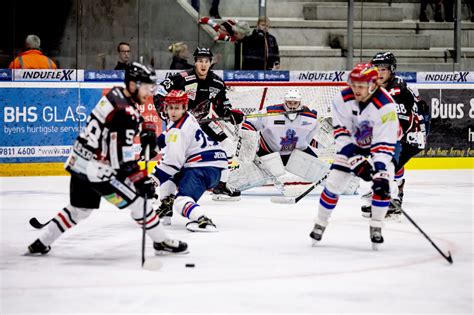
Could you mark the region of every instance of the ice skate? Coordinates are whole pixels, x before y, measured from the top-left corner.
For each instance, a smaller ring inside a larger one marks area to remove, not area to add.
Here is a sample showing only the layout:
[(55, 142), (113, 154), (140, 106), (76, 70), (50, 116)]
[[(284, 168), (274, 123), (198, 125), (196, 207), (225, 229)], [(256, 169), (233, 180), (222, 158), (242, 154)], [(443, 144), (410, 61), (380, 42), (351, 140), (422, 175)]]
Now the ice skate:
[(316, 222), (309, 236), (312, 238), (312, 246), (317, 246), (321, 240), (326, 227), (326, 226), (323, 225)]
[(46, 246), (38, 239), (28, 246), (28, 251), (27, 255), (44, 255), (48, 253), (51, 249), (51, 247), (50, 246)]
[(153, 245), (155, 252), (156, 255), (160, 255), (181, 254), (187, 254), (188, 252), (187, 247), (188, 249), (188, 247), (187, 243), (177, 240), (168, 239), (160, 243), (154, 242)]
[(371, 209), (372, 195), (373, 195), (372, 191), (367, 192), (369, 193), (364, 194), (361, 198), (363, 203), (361, 207), (362, 216), (366, 218), (370, 218), (371, 216)]
[(156, 208), (156, 213), (160, 218), (161, 222), (165, 225), (171, 225), (171, 218), (173, 214), (173, 206), (175, 198), (175, 195), (170, 195), (162, 200), (160, 205), (157, 210)]
[(213, 193), (212, 200), (217, 201), (238, 201), (240, 200), (241, 192), (228, 186), (227, 183), (221, 182), (219, 182), (218, 186), (217, 186), (213, 189)]
[(400, 208), (401, 210), (401, 200), (397, 199), (392, 199), (390, 202), (387, 213), (385, 218), (388, 219), (400, 222), (401, 214), (402, 214)]
[(191, 221), (186, 224), (186, 228), (188, 231), (195, 232), (217, 232), (217, 230), (216, 226), (212, 221), (212, 220), (203, 215), (203, 216), (199, 217), (199, 219), (195, 221)]
[(378, 251), (380, 249), (379, 248), (384, 241), (381, 231), (381, 227), (373, 226), (371, 224), (370, 229), (370, 236), (372, 244), (372, 248), (374, 251)]

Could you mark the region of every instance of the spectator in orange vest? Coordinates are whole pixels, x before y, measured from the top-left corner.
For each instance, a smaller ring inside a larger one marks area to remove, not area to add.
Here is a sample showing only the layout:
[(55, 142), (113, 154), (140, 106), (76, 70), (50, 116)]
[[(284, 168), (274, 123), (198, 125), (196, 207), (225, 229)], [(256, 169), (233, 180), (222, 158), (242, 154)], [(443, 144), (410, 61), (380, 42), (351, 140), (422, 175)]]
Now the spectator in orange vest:
[(25, 40), (24, 52), (22, 52), (10, 63), (9, 68), (12, 69), (57, 69), (56, 64), (49, 58), (43, 54), (40, 50), (40, 46), (41, 42), (39, 37), (35, 35), (28, 35)]

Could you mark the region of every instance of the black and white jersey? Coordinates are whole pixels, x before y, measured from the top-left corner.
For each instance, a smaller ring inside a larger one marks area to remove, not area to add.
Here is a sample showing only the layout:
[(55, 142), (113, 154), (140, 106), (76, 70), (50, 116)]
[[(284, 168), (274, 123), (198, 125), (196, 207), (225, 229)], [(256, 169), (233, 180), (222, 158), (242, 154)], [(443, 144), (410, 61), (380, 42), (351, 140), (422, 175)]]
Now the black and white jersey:
[(162, 101), (169, 91), (174, 90), (181, 90), (187, 92), (189, 101), (188, 108), (198, 120), (208, 115), (212, 103), (213, 109), (218, 116), (224, 116), (226, 110), (230, 109), (231, 105), (226, 95), (226, 87), (224, 82), (220, 77), (210, 70), (205, 80), (198, 79), (194, 69), (190, 70), (184, 71), (169, 77), (159, 84), (157, 93), (154, 98), (155, 104), (157, 111), (161, 110)]
[[(88, 164), (92, 161), (97, 161), (102, 164), (107, 165), (107, 169), (117, 171), (131, 168), (135, 169), (137, 165), (133, 148), (134, 138), (139, 132), (140, 125), (142, 118), (133, 100), (123, 94), (123, 88), (119, 87), (114, 87), (111, 91), (101, 98), (88, 117), (86, 126), (77, 138), (73, 146), (73, 150), (72, 154), (66, 163), (66, 168), (72, 173), (79, 175), (84, 175), (88, 173)], [(110, 176), (103, 176), (104, 181), (110, 179)]]
[(418, 110), (417, 102), (417, 98), (412, 90), (407, 85), (403, 78), (394, 75), (389, 81), (385, 89), (392, 97), (396, 103), (396, 107), (402, 133), (401, 141), (417, 146), (422, 144), (418, 142), (423, 142), (423, 148), (424, 144), (423, 133), (424, 129), (423, 120)]

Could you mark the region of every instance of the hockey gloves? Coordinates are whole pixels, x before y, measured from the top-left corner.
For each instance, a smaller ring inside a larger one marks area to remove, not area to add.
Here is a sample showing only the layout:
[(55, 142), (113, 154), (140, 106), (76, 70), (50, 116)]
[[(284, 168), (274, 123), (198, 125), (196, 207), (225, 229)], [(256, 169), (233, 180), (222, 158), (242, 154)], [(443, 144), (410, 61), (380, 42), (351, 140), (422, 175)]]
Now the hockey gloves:
[(370, 181), (372, 180), (372, 176), (373, 170), (371, 165), (367, 159), (366, 157), (360, 155), (356, 155), (348, 159), (348, 162), (350, 166), (351, 170), (351, 171), (355, 176), (359, 177), (365, 181)]
[(379, 197), (383, 200), (391, 199), (390, 198), (390, 177), (388, 172), (386, 171), (380, 171), (375, 174), (374, 174), (372, 179), (373, 183), (372, 188), (374, 195), (380, 196)]
[(145, 121), (141, 125), (140, 139), (141, 143), (141, 147), (142, 149), (140, 155), (141, 157), (145, 157), (145, 151), (147, 147), (149, 147), (150, 157), (149, 156), (150, 159), (156, 156), (157, 154), (155, 150), (157, 144), (156, 137), (156, 125), (152, 122)]
[(154, 181), (147, 175), (147, 171), (145, 170), (140, 170), (129, 176), (128, 175), (128, 179), (134, 183), (136, 190), (137, 194), (142, 197), (147, 198), (147, 199), (152, 198), (155, 192), (155, 188), (156, 186)]
[(232, 121), (231, 122), (235, 125), (237, 125), (243, 122), (245, 116), (243, 112), (237, 109), (232, 109), (231, 111), (230, 109), (229, 117), (232, 117)]

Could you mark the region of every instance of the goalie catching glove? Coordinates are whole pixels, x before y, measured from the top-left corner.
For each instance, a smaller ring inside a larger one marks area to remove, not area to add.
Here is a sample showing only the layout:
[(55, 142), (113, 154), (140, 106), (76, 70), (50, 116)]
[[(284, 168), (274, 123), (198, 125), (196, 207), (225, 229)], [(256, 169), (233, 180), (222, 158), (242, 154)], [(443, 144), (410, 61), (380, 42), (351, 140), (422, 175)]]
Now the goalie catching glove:
[(156, 131), (156, 125), (152, 122), (146, 121), (141, 124), (140, 140), (141, 144), (141, 149), (140, 156), (146, 158), (145, 155), (146, 148), (149, 147), (150, 153), (150, 159), (156, 156), (157, 152), (155, 151), (157, 142)]

